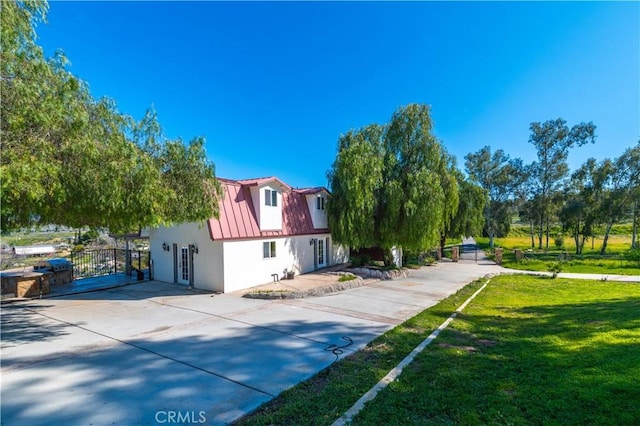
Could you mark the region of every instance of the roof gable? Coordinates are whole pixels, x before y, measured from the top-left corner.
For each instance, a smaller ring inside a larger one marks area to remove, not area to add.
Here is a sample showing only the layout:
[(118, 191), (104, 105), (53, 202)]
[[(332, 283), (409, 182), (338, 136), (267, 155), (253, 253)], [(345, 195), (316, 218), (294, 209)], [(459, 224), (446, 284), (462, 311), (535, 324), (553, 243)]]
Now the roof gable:
[[(223, 191), (223, 197), (219, 203), (220, 219), (211, 218), (208, 222), (210, 235), (213, 240), (227, 240), (278, 237), (313, 234), (329, 232), (327, 228), (314, 228), (305, 195), (316, 193), (312, 192), (306, 193), (305, 190), (314, 188), (308, 188), (301, 190), (291, 190), (290, 186), (276, 178), (272, 177), (237, 181), (219, 178)], [(274, 181), (289, 191), (282, 194), (282, 230), (261, 231), (249, 187), (260, 186)]]

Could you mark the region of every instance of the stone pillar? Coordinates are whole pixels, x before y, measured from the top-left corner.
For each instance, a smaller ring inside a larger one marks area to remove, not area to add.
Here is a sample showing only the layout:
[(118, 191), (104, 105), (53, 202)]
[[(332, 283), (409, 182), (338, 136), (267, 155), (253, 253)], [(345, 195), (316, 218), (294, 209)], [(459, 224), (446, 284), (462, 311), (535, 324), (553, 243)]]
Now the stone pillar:
[(452, 261), (454, 262), (458, 262), (459, 260), (459, 247), (457, 246), (453, 246), (452, 249)]
[(502, 248), (496, 248), (495, 251), (495, 260), (496, 264), (501, 265), (502, 262), (503, 250)]
[(521, 249), (515, 249), (514, 252), (515, 258), (517, 262), (521, 261), (523, 257), (523, 254)]

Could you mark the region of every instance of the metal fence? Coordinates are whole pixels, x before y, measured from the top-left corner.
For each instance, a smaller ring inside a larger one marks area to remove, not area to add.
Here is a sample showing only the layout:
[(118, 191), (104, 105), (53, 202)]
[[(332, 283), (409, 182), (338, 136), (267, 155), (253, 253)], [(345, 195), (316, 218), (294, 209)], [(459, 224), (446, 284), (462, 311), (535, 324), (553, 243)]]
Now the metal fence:
[(94, 249), (90, 250), (72, 251), (70, 258), (73, 265), (73, 278), (82, 278), (114, 274), (123, 272), (129, 274), (135, 269), (141, 271), (149, 268), (150, 251), (146, 251), (118, 249)]

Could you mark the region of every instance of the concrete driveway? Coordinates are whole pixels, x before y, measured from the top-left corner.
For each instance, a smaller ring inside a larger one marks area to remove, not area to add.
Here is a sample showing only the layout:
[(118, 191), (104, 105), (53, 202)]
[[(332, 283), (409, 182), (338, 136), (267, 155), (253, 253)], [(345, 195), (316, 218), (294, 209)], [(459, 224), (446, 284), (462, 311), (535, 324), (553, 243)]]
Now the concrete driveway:
[(363, 347), (377, 336), (458, 290), (473, 279), (498, 271), (499, 267), (486, 262), (463, 261), (459, 263), (441, 263), (412, 272), (408, 278), (382, 282), (322, 297), (279, 301), (246, 299), (233, 294), (214, 295), (171, 284), (152, 281), (103, 291), (4, 305), (2, 309), (2, 424), (7, 425), (72, 425), (204, 423), (222, 424), (231, 422), (288, 388), (320, 371), (336, 360), (336, 355), (327, 349), (331, 345), (344, 346), (348, 336), (354, 344), (344, 349), (344, 356)]

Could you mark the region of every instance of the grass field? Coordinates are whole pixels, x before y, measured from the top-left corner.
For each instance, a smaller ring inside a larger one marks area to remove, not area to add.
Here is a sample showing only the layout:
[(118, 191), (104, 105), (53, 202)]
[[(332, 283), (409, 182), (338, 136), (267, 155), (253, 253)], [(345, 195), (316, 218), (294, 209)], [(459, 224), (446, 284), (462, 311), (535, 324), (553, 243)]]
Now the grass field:
[[(640, 297), (640, 285), (608, 282), (555, 279), (519, 276), (501, 276), (493, 279), (487, 287), (409, 367), (353, 420), (353, 425), (462, 424), (640, 424)], [(450, 315), (482, 283), (476, 282), (375, 340), (363, 350), (338, 362), (309, 380), (287, 391), (249, 417), (242, 420), (239, 424), (330, 424), (336, 419)]]
[(55, 244), (65, 242), (65, 243), (69, 242), (69, 239), (73, 239), (75, 234), (72, 230), (65, 232), (40, 232), (16, 233), (9, 235), (4, 235), (0, 237), (2, 243), (12, 246), (14, 245), (19, 246), (42, 244)]
[[(606, 274), (640, 275), (640, 268), (637, 263), (625, 260), (624, 253), (630, 249), (631, 243), (631, 236), (618, 233), (610, 235), (605, 256), (600, 254), (602, 243), (602, 238), (586, 243), (581, 255), (575, 255), (575, 245), (572, 238), (564, 238), (562, 247), (556, 247), (554, 237), (550, 239), (550, 250), (537, 250), (537, 239), (535, 248), (531, 249), (531, 240), (529, 236), (523, 233), (521, 228), (517, 228), (507, 237), (494, 239), (495, 247), (500, 247), (504, 249), (502, 266), (508, 268), (535, 271), (549, 271), (549, 265), (562, 259), (561, 264), (563, 272)], [(479, 245), (488, 254), (492, 256), (493, 252), (489, 247), (489, 239), (485, 237), (479, 237), (475, 239)], [(517, 262), (514, 253), (515, 248), (525, 251), (525, 258)], [(620, 232), (627, 228), (615, 229)]]

